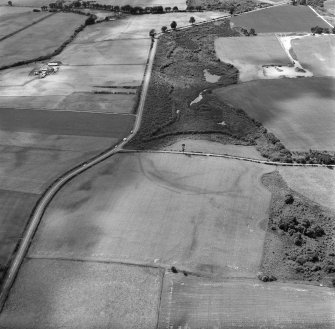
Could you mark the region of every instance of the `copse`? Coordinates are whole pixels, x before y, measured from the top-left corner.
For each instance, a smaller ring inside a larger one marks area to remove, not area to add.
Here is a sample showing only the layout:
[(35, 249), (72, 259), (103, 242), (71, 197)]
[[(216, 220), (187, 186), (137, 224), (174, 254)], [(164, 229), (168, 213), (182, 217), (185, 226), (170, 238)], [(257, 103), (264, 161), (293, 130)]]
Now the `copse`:
[(170, 25), (172, 29), (176, 29), (177, 25), (176, 21), (172, 21)]
[(171, 7), (165, 7), (165, 11), (168, 12), (172, 11), (171, 10)]
[(174, 6), (173, 9), (174, 12), (177, 12), (179, 10), (177, 6)]
[(149, 33), (149, 36), (152, 38), (154, 38), (155, 34), (156, 34), (155, 29), (151, 29)]
[(162, 32), (165, 33), (167, 29), (167, 26), (162, 26), (161, 29)]
[(192, 15), (189, 20), (189, 23), (194, 24), (195, 23), (195, 19)]

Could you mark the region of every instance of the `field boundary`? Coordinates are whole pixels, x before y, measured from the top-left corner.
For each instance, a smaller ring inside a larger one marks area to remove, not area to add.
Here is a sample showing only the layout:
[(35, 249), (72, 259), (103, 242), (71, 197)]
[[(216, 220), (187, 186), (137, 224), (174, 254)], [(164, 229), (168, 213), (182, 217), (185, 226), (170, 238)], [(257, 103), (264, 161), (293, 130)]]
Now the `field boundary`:
[(212, 157), (232, 159), (251, 162), (268, 165), (277, 166), (284, 166), (307, 167), (316, 167), (335, 168), (335, 165), (327, 165), (319, 163), (315, 164), (308, 164), (290, 163), (270, 161), (252, 158), (237, 156), (226, 154), (220, 154), (200, 152), (184, 151), (155, 150), (140, 150), (122, 149), (118, 152), (123, 153), (151, 153), (174, 154), (181, 154), (188, 155)]
[(48, 15), (47, 15), (36, 21), (22, 28), (7, 35), (1, 38), (0, 37), (0, 42), (10, 37), (11, 37), (16, 34), (34, 25), (50, 17), (51, 16), (56, 14), (57, 13), (52, 13)]
[(334, 28), (334, 26), (330, 23), (322, 16), (313, 8), (309, 5), (307, 6), (320, 18), (327, 23), (330, 27)]

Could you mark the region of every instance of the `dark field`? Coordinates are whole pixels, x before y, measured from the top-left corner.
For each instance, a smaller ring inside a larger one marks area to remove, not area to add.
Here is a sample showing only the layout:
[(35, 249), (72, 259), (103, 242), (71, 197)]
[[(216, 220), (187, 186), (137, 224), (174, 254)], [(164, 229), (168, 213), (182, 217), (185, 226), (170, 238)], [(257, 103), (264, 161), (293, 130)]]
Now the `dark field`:
[(232, 17), (231, 21), (235, 26), (247, 28), (247, 29), (254, 28), (257, 33), (284, 32), (310, 32), (311, 27), (316, 26), (325, 27), (329, 28), (329, 26), (321, 19), (307, 6), (300, 6), (285, 5), (281, 6), (278, 6), (265, 9)]
[(132, 128), (135, 117), (131, 115), (106, 114), (77, 112), (57, 111), (29, 110), (5, 109), (1, 109), (0, 114), (0, 129), (7, 131), (14, 131), (37, 132), (43, 134), (70, 135), (105, 137), (121, 138), (128, 134)]

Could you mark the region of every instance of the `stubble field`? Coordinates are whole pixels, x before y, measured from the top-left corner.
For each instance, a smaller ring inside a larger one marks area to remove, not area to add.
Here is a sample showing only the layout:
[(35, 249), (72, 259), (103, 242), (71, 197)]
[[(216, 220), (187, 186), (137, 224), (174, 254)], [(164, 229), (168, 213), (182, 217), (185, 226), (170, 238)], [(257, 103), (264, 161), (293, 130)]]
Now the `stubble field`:
[(232, 17), (231, 22), (236, 26), (249, 29), (254, 28), (257, 33), (289, 32), (310, 32), (311, 27), (317, 26), (330, 28), (328, 24), (327, 24), (320, 18), (307, 6), (301, 6), (283, 5), (268, 8)]
[(220, 60), (226, 63), (230, 63), (239, 69), (239, 80), (242, 82), (264, 78), (262, 67), (262, 65), (286, 65), (290, 64), (290, 60), (275, 36), (258, 36), (254, 37), (241, 37), (221, 38), (215, 39), (215, 47), (216, 53)]
[(288, 149), (295, 151), (308, 151), (309, 149), (334, 151), (334, 146), (335, 134), (334, 130), (335, 122), (335, 102), (333, 98), (334, 92), (334, 79), (330, 78), (306, 78), (300, 79), (260, 80), (215, 90), (220, 99), (244, 110), (251, 117), (259, 121), (268, 129), (276, 135)]
[(266, 168), (248, 163), (222, 159), (163, 154), (120, 154), (105, 163), (87, 172), (71, 182), (57, 195), (45, 214), (33, 245), (29, 253), (30, 257), (44, 257), (126, 262), (167, 266), (173, 265), (189, 271), (221, 276), (233, 275), (238, 276), (255, 276), (260, 263), (264, 234), (261, 223), (266, 219), (266, 213), (270, 198), (270, 193), (264, 189), (259, 180)]
[(334, 312), (335, 302), (335, 294), (331, 288), (323, 288), (301, 284), (279, 283), (265, 283), (254, 280), (230, 280), (218, 282), (203, 278), (185, 277), (183, 275), (167, 274), (164, 281), (158, 328), (190, 328), (194, 329), (209, 328), (233, 329), (242, 328), (254, 329), (259, 328), (273, 329), (277, 328), (288, 329), (329, 329), (334, 328), (335, 322)]

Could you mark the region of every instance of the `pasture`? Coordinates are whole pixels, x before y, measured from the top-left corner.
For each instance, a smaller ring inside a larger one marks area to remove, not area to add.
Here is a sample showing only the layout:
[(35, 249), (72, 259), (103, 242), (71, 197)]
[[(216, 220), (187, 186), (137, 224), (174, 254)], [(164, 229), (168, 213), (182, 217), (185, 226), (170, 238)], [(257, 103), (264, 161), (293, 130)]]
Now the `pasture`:
[(293, 50), (302, 66), (307, 69), (311, 71), (316, 76), (330, 76), (335, 77), (335, 35), (317, 35), (315, 36), (306, 36), (296, 39), (292, 39), (292, 46)]
[(335, 130), (334, 132), (335, 119), (334, 80), (331, 78), (306, 78), (300, 79), (259, 80), (215, 90), (215, 92), (221, 100), (246, 111), (249, 116), (261, 122), (268, 130), (276, 135), (288, 149), (295, 151), (308, 151), (309, 149), (334, 151)]
[(324, 206), (328, 208), (335, 209), (335, 175), (334, 171), (327, 168), (319, 168), (311, 167), (307, 168), (295, 167), (280, 167), (279, 172), (290, 188), (303, 195), (311, 200)]
[(11, 37), (6, 39), (1, 42), (0, 59), (0, 66), (10, 65), (20, 61), (30, 60), (45, 55), (52, 54), (55, 49), (56, 49), (73, 34), (75, 29), (85, 22), (85, 16), (68, 13), (58, 13), (18, 33)]
[(94, 328), (105, 329), (115, 328), (120, 329), (143, 329), (154, 328), (157, 323), (157, 315), (161, 282), (161, 274), (159, 269), (145, 268), (116, 264), (93, 263), (50, 260), (28, 259), (23, 265), (13, 287), (9, 298), (0, 316), (0, 328), (12, 329), (25, 328), (43, 329), (50, 328), (60, 328), (65, 326), (72, 329), (90, 329)]
[(239, 80), (242, 82), (265, 78), (263, 72), (262, 65), (286, 65), (290, 64), (289, 58), (276, 37), (271, 35), (272, 36), (241, 37), (219, 38), (215, 40), (215, 47), (216, 53), (222, 62), (230, 63), (236, 67), (239, 71)]
[(335, 322), (334, 312), (335, 296), (334, 289), (293, 283), (266, 283), (256, 280), (226, 280), (222, 282), (214, 281), (205, 278), (187, 277), (170, 273), (165, 274), (158, 329), (169, 328), (214, 328), (228, 329), (237, 328), (248, 328), (252, 329), (261, 328), (273, 329), (277, 328), (288, 329), (313, 329), (318, 328), (329, 329), (334, 328)]
[(51, 14), (47, 12), (32, 12), (32, 10), (28, 8), (6, 7), (0, 7), (0, 39), (23, 28), (44, 18)]
[(102, 164), (85, 172), (66, 185), (56, 196), (45, 213), (33, 244), (29, 252), (30, 257), (48, 257), (57, 258), (125, 262), (140, 264), (155, 264), (167, 267), (173, 265), (180, 269), (217, 276), (255, 276), (260, 263), (265, 232), (260, 225), (267, 217), (266, 213), (270, 200), (270, 193), (260, 184), (260, 177), (268, 170), (264, 166), (232, 160), (169, 154), (143, 154), (118, 154)]
[(307, 6), (302, 6), (283, 5), (281, 6), (269, 7), (264, 9), (231, 17), (231, 22), (235, 26), (249, 29), (254, 28), (257, 34), (258, 33), (287, 32), (310, 32), (311, 27), (313, 27), (317, 25), (321, 27), (325, 27), (329, 28), (329, 25), (320, 18)]

